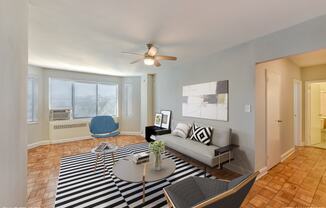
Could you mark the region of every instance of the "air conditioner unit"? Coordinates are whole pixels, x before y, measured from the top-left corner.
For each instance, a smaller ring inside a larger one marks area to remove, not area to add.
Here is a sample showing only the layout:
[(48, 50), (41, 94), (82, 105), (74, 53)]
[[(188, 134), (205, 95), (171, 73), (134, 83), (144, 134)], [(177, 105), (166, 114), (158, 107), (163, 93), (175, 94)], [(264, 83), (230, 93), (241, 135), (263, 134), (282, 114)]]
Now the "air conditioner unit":
[(62, 120), (70, 120), (71, 116), (71, 109), (54, 109), (50, 110), (50, 119), (51, 121)]

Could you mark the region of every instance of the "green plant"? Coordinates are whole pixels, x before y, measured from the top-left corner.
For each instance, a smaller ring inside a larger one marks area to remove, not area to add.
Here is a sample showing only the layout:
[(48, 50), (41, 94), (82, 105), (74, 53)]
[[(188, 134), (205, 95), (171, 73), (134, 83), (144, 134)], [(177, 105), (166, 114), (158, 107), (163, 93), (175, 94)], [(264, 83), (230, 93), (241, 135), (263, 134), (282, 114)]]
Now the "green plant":
[(149, 145), (149, 149), (151, 153), (152, 152), (155, 154), (160, 154), (164, 152), (165, 148), (165, 143), (162, 141), (153, 141), (155, 142), (151, 142)]

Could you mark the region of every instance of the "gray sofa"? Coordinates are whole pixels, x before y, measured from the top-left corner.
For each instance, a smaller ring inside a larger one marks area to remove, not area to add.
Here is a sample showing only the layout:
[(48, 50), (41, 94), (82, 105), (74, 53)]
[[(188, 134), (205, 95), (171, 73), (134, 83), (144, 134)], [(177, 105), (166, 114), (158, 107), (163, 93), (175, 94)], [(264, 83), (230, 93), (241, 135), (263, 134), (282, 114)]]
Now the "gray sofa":
[[(232, 154), (226, 153), (219, 155), (215, 155), (215, 150), (225, 146), (229, 145), (231, 140), (231, 129), (227, 127), (221, 127), (213, 126), (213, 132), (212, 141), (210, 145), (206, 145), (199, 142), (193, 141), (189, 139), (190, 138), (185, 139), (169, 134), (162, 135), (156, 136), (156, 140), (160, 140), (165, 142), (166, 146), (179, 152), (194, 159), (199, 161), (211, 167), (215, 167), (221, 163), (229, 160), (229, 155), (232, 159)], [(172, 125), (172, 131), (178, 122), (173, 120)], [(185, 123), (192, 123), (188, 121), (179, 121)], [(209, 126), (211, 125), (199, 124), (201, 126)]]

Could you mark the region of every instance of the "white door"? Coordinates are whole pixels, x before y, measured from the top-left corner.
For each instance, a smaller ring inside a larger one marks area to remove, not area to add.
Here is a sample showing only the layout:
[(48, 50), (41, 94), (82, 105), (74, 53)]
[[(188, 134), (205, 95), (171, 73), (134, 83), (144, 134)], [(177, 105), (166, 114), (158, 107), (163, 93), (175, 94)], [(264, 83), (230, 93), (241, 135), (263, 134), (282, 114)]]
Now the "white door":
[(326, 92), (324, 91), (322, 91), (320, 95), (321, 96), (320, 100), (321, 98), (320, 106), (321, 110), (320, 111), (322, 112), (320, 112), (323, 117), (325, 117), (326, 115)]
[(267, 70), (267, 90), (266, 94), (267, 116), (267, 155), (267, 168), (270, 169), (281, 161), (280, 140), (280, 127), (281, 123), (280, 112), (281, 87), (281, 76), (275, 72)]
[(294, 93), (293, 91), (294, 96), (293, 105), (294, 103), (294, 108), (293, 112), (294, 112), (293, 116), (294, 120), (294, 142), (295, 146), (297, 146), (301, 145), (302, 141), (302, 99), (302, 82), (298, 80), (294, 80)]
[(316, 144), (321, 143), (321, 127), (320, 108), (320, 85), (316, 83), (312, 83), (310, 87), (310, 144)]

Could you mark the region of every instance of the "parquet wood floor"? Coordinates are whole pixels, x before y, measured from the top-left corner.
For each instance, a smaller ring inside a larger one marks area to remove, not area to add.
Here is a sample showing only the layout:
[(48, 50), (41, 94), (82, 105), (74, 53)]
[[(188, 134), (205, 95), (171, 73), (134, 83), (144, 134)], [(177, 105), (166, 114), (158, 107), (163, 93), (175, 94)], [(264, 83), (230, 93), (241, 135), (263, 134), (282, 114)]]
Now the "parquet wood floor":
[[(326, 207), (326, 150), (315, 148), (306, 148), (299, 148), (292, 156), (269, 171), (269, 173), (256, 182), (241, 207), (313, 207)], [(28, 207), (54, 207), (56, 189), (61, 157), (88, 152), (99, 143), (105, 141), (115, 141), (108, 139), (95, 140), (90, 139), (86, 140), (66, 143), (41, 146), (28, 151), (28, 196), (27, 203)], [(117, 141), (119, 146), (144, 142), (144, 138), (140, 136), (118, 136)], [(230, 179), (237, 177), (239, 175), (226, 169), (220, 170), (212, 169), (208, 169), (209, 172), (219, 178)], [(174, 151), (170, 152), (195, 165), (202, 166), (194, 161)]]
[(265, 207), (269, 208), (280, 207), (313, 207), (317, 208), (326, 207), (326, 150), (312, 147), (299, 147), (287, 160), (279, 164), (273, 168), (263, 177), (256, 181), (243, 204), (242, 207), (250, 208)]
[[(67, 156), (79, 154), (89, 152), (93, 148), (100, 142), (115, 142), (115, 139), (100, 139), (96, 140), (92, 139), (77, 141), (73, 142), (58, 144), (46, 145), (38, 147), (28, 150), (28, 156), (27, 197), (27, 207), (39, 207), (43, 208), (50, 207), (54, 207), (55, 197), (56, 192), (57, 180), (59, 175), (60, 165), (60, 161), (62, 157)], [(139, 143), (144, 142), (144, 138), (140, 136), (118, 136), (117, 139), (118, 146), (126, 146), (124, 145)]]

